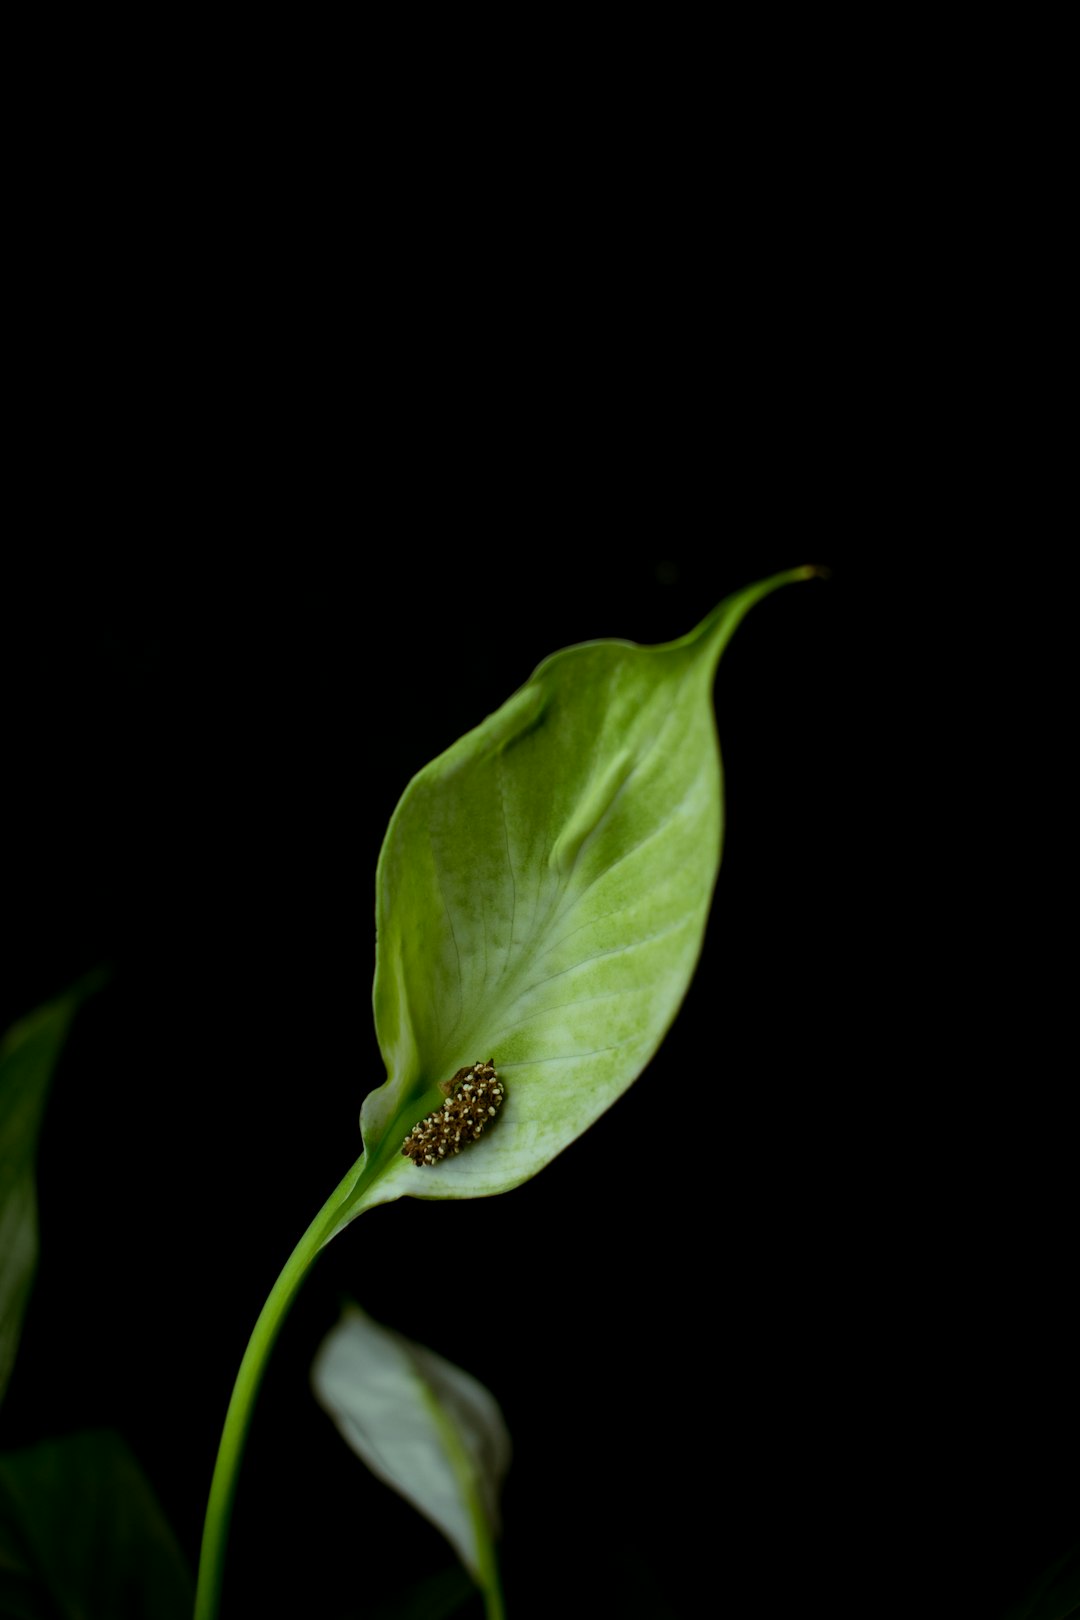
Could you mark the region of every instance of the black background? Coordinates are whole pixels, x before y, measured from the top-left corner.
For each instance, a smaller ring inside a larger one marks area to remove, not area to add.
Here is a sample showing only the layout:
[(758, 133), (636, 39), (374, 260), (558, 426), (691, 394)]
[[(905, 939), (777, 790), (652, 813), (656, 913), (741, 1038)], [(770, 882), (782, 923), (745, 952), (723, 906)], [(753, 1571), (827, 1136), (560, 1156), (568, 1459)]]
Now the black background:
[[(118, 1427), (136, 1449), (193, 1564), (221, 1421), (249, 1329), (292, 1245), (359, 1151), (359, 1104), (383, 1077), (370, 1014), (375, 861), (388, 817), (411, 774), (504, 700), (555, 647), (603, 635), (657, 642), (685, 632), (729, 590), (803, 561), (833, 569), (756, 607), (720, 665), (716, 709), (728, 783), (726, 852), (703, 957), (682, 1013), (650, 1069), (594, 1128), (526, 1187), (476, 1204), (401, 1202), (369, 1213), (322, 1256), (284, 1330), (261, 1394), (238, 1495), (224, 1613), (361, 1614), (364, 1600), (447, 1562), (441, 1538), (367, 1475), (310, 1397), (308, 1366), (344, 1295), (477, 1374), (501, 1400), (515, 1443), (502, 1552), (509, 1614), (696, 1615), (718, 1595), (745, 1613), (823, 1597), (862, 1613), (898, 1587), (972, 1614), (993, 1608), (1060, 1540), (1076, 1507), (1067, 1253), (1072, 1176), (1054, 1024), (1066, 985), (1032, 908), (1062, 889), (1040, 833), (1017, 832), (1026, 796), (1053, 819), (1069, 639), (1035, 630), (1028, 581), (1049, 571), (1024, 557), (1000, 459), (971, 428), (961, 389), (993, 372), (981, 344), (934, 322), (943, 273), (848, 195), (820, 196), (790, 154), (791, 197), (739, 198), (738, 268), (712, 254), (700, 210), (653, 177), (667, 208), (646, 249), (631, 195), (611, 254), (579, 249), (597, 223), (586, 200), (560, 238), (479, 216), (467, 259), (451, 267), (379, 238), (375, 278), (348, 228), (297, 180), (286, 229), (275, 194), (239, 217), (231, 194), (138, 208), (140, 257), (123, 257), (108, 199), (74, 177), (69, 202), (80, 275), (44, 263), (15, 445), (18, 532), (2, 570), (5, 855), (0, 1024), (108, 961), (113, 982), (80, 1016), (54, 1084), (40, 1152), (41, 1268), (0, 1432), (7, 1447), (96, 1423)], [(473, 1256), (467, 1288), (446, 1254)]]

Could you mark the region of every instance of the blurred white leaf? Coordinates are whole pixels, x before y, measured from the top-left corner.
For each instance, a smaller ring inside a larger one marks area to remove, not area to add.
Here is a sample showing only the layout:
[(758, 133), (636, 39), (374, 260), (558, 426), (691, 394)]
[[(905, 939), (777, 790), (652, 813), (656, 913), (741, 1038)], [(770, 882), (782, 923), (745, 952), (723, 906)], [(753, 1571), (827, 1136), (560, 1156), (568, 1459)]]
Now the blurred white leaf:
[(492, 1539), (498, 1530), (498, 1496), (510, 1459), (510, 1439), (502, 1414), (492, 1395), (477, 1379), (432, 1351), (377, 1323), (355, 1305), (347, 1306), (338, 1325), (325, 1337), (312, 1366), (312, 1383), (317, 1399), (330, 1415), (345, 1439), (378, 1478), (395, 1489), (442, 1531), (478, 1584), (484, 1585), (493, 1562)]

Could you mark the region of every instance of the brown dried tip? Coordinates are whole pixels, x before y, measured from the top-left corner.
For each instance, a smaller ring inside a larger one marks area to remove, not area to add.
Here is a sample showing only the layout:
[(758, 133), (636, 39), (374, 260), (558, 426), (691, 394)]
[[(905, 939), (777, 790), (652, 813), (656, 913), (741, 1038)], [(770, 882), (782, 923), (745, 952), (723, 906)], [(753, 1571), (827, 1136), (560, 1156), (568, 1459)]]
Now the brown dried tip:
[(401, 1152), (418, 1167), (436, 1164), (478, 1138), (493, 1119), (505, 1099), (505, 1089), (495, 1070), (494, 1059), (459, 1070), (452, 1080), (440, 1083), (439, 1088), (447, 1098), (444, 1104), (417, 1124), (406, 1136)]

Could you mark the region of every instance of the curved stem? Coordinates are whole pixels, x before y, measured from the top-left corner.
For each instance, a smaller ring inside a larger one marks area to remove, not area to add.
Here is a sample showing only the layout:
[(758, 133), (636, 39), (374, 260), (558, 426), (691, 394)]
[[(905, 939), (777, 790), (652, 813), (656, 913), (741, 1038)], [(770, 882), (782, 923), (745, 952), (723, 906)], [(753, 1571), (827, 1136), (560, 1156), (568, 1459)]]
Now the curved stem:
[(482, 1574), (483, 1580), (482, 1591), (485, 1607), (486, 1620), (505, 1620), (505, 1612), (498, 1568), (493, 1548), (489, 1538), (482, 1565)]
[(310, 1267), (333, 1232), (344, 1198), (357, 1187), (357, 1166), (353, 1167), (309, 1226), (283, 1268), (260, 1313), (241, 1362), (227, 1412), (210, 1489), (201, 1548), (194, 1620), (216, 1620), (220, 1604), (226, 1545), (239, 1468), (255, 1402), (265, 1367), (280, 1329)]
[(469, 1515), (475, 1541), (478, 1569), (473, 1573), (482, 1594), (485, 1608), (485, 1620), (506, 1620), (492, 1526), (482, 1499), (474, 1463), (466, 1451), (459, 1433), (432, 1392), (428, 1391), (426, 1398), (430, 1415), (439, 1433), (445, 1450), (458, 1481)]

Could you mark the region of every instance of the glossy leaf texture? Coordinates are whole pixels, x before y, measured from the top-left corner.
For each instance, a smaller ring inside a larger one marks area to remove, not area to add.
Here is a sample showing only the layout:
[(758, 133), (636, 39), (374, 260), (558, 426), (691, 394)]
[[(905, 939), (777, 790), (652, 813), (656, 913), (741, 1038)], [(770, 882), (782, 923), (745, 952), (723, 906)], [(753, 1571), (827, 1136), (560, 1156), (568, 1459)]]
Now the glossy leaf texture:
[(470, 1374), (428, 1349), (380, 1325), (355, 1305), (349, 1305), (320, 1347), (311, 1370), (314, 1392), (347, 1442), (378, 1478), (404, 1496), (448, 1538), (466, 1568), (481, 1587), (491, 1583), (494, 1567), (493, 1539), (499, 1528), (498, 1497), (510, 1458), (510, 1439), (500, 1410), (492, 1394)]
[(0, 1400), (10, 1378), (38, 1258), (38, 1227), (35, 1178), (37, 1147), (49, 1086), (73, 1016), (80, 1002), (103, 982), (103, 974), (88, 977), (63, 996), (39, 1008), (11, 1028), (0, 1042)]
[[(347, 1216), (396, 1196), (469, 1197), (501, 1193), (535, 1174), (604, 1112), (644, 1069), (676, 1015), (697, 964), (719, 865), (722, 836), (721, 768), (713, 712), (713, 681), (720, 656), (746, 611), (775, 588), (815, 572), (803, 568), (768, 579), (725, 600), (689, 635), (660, 647), (601, 640), (556, 652), (501, 708), (421, 771), (409, 784), (392, 818), (378, 863), (375, 1021), (388, 1079), (366, 1099), (361, 1118), (366, 1157)], [(434, 1166), (416, 1166), (399, 1155), (405, 1130), (441, 1103), (438, 1085), (466, 1066), (493, 1057), (507, 1101), (485, 1138)]]

